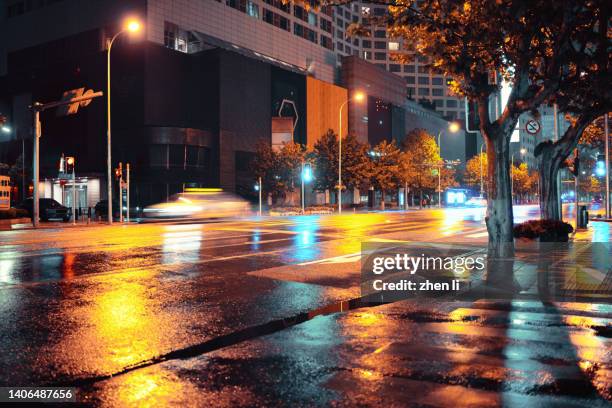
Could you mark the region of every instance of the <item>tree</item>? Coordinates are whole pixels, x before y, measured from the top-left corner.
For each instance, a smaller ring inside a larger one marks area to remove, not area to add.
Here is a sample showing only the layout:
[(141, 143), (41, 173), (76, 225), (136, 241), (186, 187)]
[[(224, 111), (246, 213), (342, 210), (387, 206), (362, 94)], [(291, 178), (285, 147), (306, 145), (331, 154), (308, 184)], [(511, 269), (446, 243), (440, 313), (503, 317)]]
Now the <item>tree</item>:
[(262, 140), (257, 143), (255, 156), (251, 163), (251, 168), (253, 175), (257, 178), (261, 177), (263, 190), (271, 195), (274, 202), (281, 198), (285, 198), (288, 193), (294, 191), (295, 187), (299, 182), (301, 164), (304, 157), (304, 148), (300, 145), (292, 142), (284, 143), (279, 151), (275, 151), (269, 142)]
[[(586, 127), (581, 136), (579, 142), (581, 145), (585, 145), (589, 146), (594, 149), (602, 149), (605, 145), (605, 141), (604, 116), (601, 116)], [(612, 111), (607, 115), (612, 119)]]
[(528, 194), (532, 191), (533, 178), (530, 174), (526, 163), (521, 163), (518, 165), (514, 165), (512, 168), (513, 195), (518, 198), (518, 202), (523, 202)]
[[(314, 190), (322, 192), (328, 190), (337, 192), (338, 176), (338, 139), (336, 134), (330, 129), (327, 133), (320, 138), (314, 145), (313, 154), (315, 166), (316, 177), (314, 183)], [(368, 149), (367, 145), (359, 142), (354, 135), (348, 134), (342, 141), (342, 181), (344, 186), (349, 189), (359, 188), (368, 177), (368, 160), (367, 153)]]
[(423, 129), (414, 129), (408, 133), (402, 143), (402, 153), (399, 171), (399, 175), (400, 181), (407, 184), (413, 192), (413, 197), (415, 192), (419, 192), (419, 205), (422, 205), (423, 193), (437, 188), (437, 178), (433, 170), (442, 168), (442, 160), (439, 154), (439, 149), (433, 136)]
[(323, 192), (327, 190), (334, 191), (338, 182), (338, 142), (337, 135), (330, 129), (314, 144), (313, 149), (315, 176), (313, 187), (315, 191)]
[(342, 180), (347, 189), (363, 188), (367, 182), (368, 175), (370, 172), (371, 163), (368, 157), (368, 145), (360, 142), (354, 134), (349, 134), (342, 140)]
[(480, 154), (469, 159), (466, 164), (466, 168), (464, 176), (464, 181), (466, 185), (476, 188), (478, 188), (481, 193), (484, 193), (480, 189), (482, 179), (483, 187), (485, 192), (488, 188), (488, 180), (486, 176), (487, 166), (487, 156), (486, 151)]
[[(293, 193), (297, 186), (301, 185), (301, 171), (302, 163), (304, 162), (306, 150), (303, 145), (292, 142), (283, 143), (278, 154), (279, 165), (278, 170), (278, 174), (283, 191), (283, 197), (288, 193)], [(293, 201), (294, 198), (292, 194), (291, 199), (291, 205), (295, 204)]]
[(601, 193), (601, 184), (597, 178), (589, 175), (590, 176), (579, 177), (579, 183), (578, 187), (579, 191), (586, 195), (589, 202), (593, 194)]
[[(489, 158), (487, 165), (488, 193), (486, 222), (489, 235), (489, 247), (501, 256), (505, 248), (513, 252), (513, 219), (510, 183), (510, 138), (522, 113), (531, 111), (567, 91), (570, 82), (575, 84), (584, 71), (574, 69), (594, 62), (589, 45), (596, 27), (608, 26), (608, 10), (604, 0), (581, 1), (563, 0), (556, 1), (536, 0), (527, 1), (509, 0), (432, 1), (398, 0), (389, 9), (389, 15), (368, 21), (371, 26), (386, 24), (389, 37), (401, 37), (410, 44), (414, 44), (417, 52), (429, 58), (433, 69), (453, 78), (451, 88), (457, 95), (464, 95), (477, 104), (479, 129), (485, 141)], [(503, 113), (497, 119), (489, 117), (489, 99), (499, 91), (498, 74), (513, 85)], [(357, 34), (371, 33), (371, 27), (351, 30)], [(587, 75), (583, 86), (592, 85), (591, 77)], [(602, 69), (600, 64), (595, 70)]]
[(400, 151), (397, 147), (394, 141), (390, 143), (384, 140), (373, 147), (370, 153), (372, 166), (369, 167), (370, 171), (370, 181), (375, 190), (381, 190), (381, 209), (385, 210), (385, 196), (387, 192), (397, 187), (398, 182)]
[(573, 27), (570, 43), (566, 46), (568, 55), (562, 66), (563, 74), (557, 85), (559, 89), (549, 97), (548, 102), (557, 104), (559, 110), (571, 116), (571, 125), (557, 141), (547, 141), (536, 146), (535, 154), (540, 157), (539, 163), (540, 181), (540, 212), (542, 218), (555, 219), (561, 218), (556, 179), (560, 168), (577, 146), (584, 132), (594, 120), (612, 109), (612, 92), (609, 83), (612, 72), (610, 53), (612, 46), (610, 5), (603, 1), (585, 1), (576, 2), (579, 15), (578, 20), (579, 26)]

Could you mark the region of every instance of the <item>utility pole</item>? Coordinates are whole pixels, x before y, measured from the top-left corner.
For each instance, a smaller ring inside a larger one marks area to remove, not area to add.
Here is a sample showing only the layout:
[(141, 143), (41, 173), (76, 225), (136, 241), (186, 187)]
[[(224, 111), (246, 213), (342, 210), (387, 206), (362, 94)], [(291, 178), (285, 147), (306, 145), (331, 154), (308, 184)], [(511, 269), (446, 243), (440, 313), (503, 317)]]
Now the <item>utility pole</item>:
[[(122, 171), (122, 162), (119, 162), (119, 214), (119, 219), (120, 223), (123, 223), (123, 205), (122, 200), (123, 202), (122, 186), (123, 182)], [(109, 201), (109, 205), (110, 207), (110, 203)]]
[(25, 138), (22, 134), (22, 190), (21, 197), (22, 201), (25, 200), (26, 196), (25, 177)]
[(302, 160), (301, 169), (301, 201), (302, 213), (303, 215), (305, 211), (305, 207), (304, 186), (304, 163)]
[(35, 228), (39, 226), (39, 141), (42, 132), (40, 118), (40, 112), (42, 109), (42, 104), (37, 102), (33, 104), (34, 114), (34, 120), (33, 155), (33, 206), (32, 219), (33, 227)]
[(80, 96), (69, 99), (43, 104), (39, 102), (34, 102), (30, 107), (33, 111), (33, 123), (34, 131), (32, 167), (33, 169), (33, 202), (32, 221), (35, 228), (39, 226), (39, 165), (40, 156), (39, 147), (39, 142), (42, 132), (42, 126), (40, 120), (40, 112), (45, 110), (62, 106), (69, 105), (78, 109), (78, 106), (87, 106), (89, 101), (97, 97), (103, 96), (103, 92), (97, 92), (89, 91)]
[(259, 190), (258, 188), (259, 204), (259, 216), (262, 216), (262, 179), (260, 176), (258, 179)]
[(610, 140), (608, 118), (608, 113), (606, 113), (604, 117), (604, 125), (605, 147), (605, 166), (606, 188), (606, 198), (605, 202), (606, 210), (606, 218), (609, 219), (612, 211), (612, 207), (610, 201)]
[(575, 176), (574, 183), (574, 205), (576, 225), (576, 229), (578, 229), (579, 202), (578, 189), (579, 166), (579, 151), (577, 147), (574, 151), (574, 178)]
[(72, 224), (76, 226), (76, 187), (75, 166), (75, 161), (73, 158), (72, 171), (72, 220)]
[(127, 200), (126, 204), (127, 208), (127, 221), (129, 224), (130, 218), (130, 165), (128, 162), (126, 165), (127, 180), (126, 191), (126, 196)]

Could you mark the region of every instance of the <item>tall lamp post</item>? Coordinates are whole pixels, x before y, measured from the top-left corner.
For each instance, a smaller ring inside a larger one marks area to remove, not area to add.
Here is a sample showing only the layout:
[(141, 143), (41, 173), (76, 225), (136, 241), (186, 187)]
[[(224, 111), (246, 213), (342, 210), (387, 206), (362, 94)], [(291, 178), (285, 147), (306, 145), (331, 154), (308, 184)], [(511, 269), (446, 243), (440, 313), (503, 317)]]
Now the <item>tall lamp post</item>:
[[(438, 207), (441, 208), (441, 173), (443, 166), (444, 162), (442, 158), (441, 151), (441, 139), (442, 129), (438, 133), (437, 142), (439, 150), (439, 155), (443, 163), (438, 170)], [(451, 122), (448, 128), (451, 133), (455, 133), (459, 131), (460, 127), (457, 122)]]
[(339, 141), (338, 164), (338, 213), (341, 214), (342, 206), (342, 174), (341, 170), (342, 162), (342, 111), (345, 105), (347, 105), (349, 101), (354, 100), (357, 102), (362, 102), (365, 98), (365, 94), (360, 91), (356, 91), (354, 95), (342, 103), (339, 109), (339, 129), (338, 136)]
[[(113, 44), (117, 37), (126, 32), (135, 33), (141, 30), (141, 25), (139, 21), (133, 20), (129, 20), (123, 29), (115, 34), (111, 39), (107, 40), (107, 186), (108, 208), (108, 223), (112, 224), (113, 220), (112, 213), (112, 169), (111, 146), (111, 49)], [(122, 214), (122, 209), (120, 209), (120, 214)]]

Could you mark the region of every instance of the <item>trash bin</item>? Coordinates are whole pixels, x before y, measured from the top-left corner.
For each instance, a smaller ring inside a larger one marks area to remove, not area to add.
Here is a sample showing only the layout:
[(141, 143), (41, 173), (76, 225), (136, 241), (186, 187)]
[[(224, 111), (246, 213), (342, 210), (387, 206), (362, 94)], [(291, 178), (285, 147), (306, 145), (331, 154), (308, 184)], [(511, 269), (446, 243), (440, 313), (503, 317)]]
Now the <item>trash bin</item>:
[(587, 206), (583, 205), (579, 206), (577, 227), (580, 228), (587, 228), (588, 220), (588, 215)]
[(368, 206), (369, 208), (373, 208), (375, 204), (375, 192), (373, 189), (369, 189), (368, 192)]

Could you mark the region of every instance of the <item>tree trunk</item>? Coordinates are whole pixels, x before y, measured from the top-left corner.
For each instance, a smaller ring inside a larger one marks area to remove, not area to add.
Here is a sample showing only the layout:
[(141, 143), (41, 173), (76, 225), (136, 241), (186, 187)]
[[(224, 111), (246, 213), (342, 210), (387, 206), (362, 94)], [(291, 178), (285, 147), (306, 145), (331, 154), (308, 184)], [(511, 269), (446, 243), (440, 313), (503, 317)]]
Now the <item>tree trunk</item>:
[(385, 209), (385, 192), (383, 189), (381, 192), (381, 210), (384, 211)]
[[(487, 174), (487, 192), (488, 196), (487, 207), (486, 223), (489, 236), (489, 246), (495, 248), (501, 244), (513, 243), (513, 213), (511, 193), (510, 168), (510, 149), (509, 138), (503, 132), (499, 132), (491, 134), (485, 136), (486, 145), (488, 157), (487, 164), (488, 169)], [(499, 249), (506, 246), (502, 244)]]
[(421, 190), (420, 189), (419, 205), (419, 209), (422, 209), (423, 207), (423, 191)]
[(547, 144), (541, 147), (540, 160), (538, 170), (540, 180), (539, 185), (540, 191), (540, 219), (548, 219), (561, 220), (561, 215), (559, 205), (559, 194), (557, 182), (557, 178), (559, 169), (559, 163), (554, 157), (554, 149), (552, 144)]

